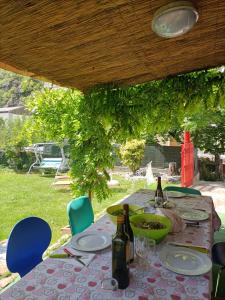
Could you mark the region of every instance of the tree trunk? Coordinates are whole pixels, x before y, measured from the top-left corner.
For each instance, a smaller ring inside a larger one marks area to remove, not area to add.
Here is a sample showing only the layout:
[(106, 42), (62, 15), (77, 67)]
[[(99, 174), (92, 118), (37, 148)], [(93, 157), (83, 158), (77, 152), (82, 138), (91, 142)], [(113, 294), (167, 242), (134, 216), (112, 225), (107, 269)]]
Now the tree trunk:
[(216, 153), (215, 156), (215, 171), (216, 179), (221, 180), (223, 180), (223, 169), (222, 162), (220, 158), (220, 155)]
[(90, 190), (89, 189), (88, 194), (89, 200), (92, 201), (92, 191)]

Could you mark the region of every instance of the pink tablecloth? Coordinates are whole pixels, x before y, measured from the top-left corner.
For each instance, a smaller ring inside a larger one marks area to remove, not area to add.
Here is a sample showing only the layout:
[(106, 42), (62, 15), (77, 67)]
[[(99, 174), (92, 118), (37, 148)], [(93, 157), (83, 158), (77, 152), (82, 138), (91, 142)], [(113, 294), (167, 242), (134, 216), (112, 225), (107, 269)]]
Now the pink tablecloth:
[[(197, 228), (187, 227), (184, 232), (174, 235), (169, 235), (165, 241), (157, 246), (157, 254), (153, 259), (150, 270), (146, 271), (142, 270), (134, 265), (131, 269), (131, 278), (129, 287), (125, 290), (119, 290), (115, 292), (108, 292), (102, 289), (100, 284), (101, 280), (111, 276), (111, 248), (100, 251), (88, 267), (83, 267), (73, 260), (47, 259), (40, 264), (13, 286), (0, 295), (1, 300), (9, 299), (25, 300), (37, 299), (60, 300), (66, 299), (95, 300), (131, 299), (144, 300), (150, 299), (161, 300), (171, 299), (174, 300), (191, 300), (210, 299), (211, 283), (211, 273), (199, 276), (185, 276), (174, 273), (163, 267), (159, 259), (158, 254), (161, 247), (165, 246), (167, 241), (174, 241), (188, 243), (195, 245), (202, 246), (210, 250), (212, 245), (212, 216), (213, 206), (211, 197), (201, 197), (176, 199), (175, 202), (179, 205), (196, 208), (203, 208), (211, 214), (209, 220), (202, 222), (202, 227)], [(107, 232), (111, 234), (115, 233), (115, 226), (110, 220), (106, 214), (86, 230)], [(143, 190), (126, 198), (124, 201), (128, 203), (134, 203), (142, 205), (153, 195), (149, 192)]]

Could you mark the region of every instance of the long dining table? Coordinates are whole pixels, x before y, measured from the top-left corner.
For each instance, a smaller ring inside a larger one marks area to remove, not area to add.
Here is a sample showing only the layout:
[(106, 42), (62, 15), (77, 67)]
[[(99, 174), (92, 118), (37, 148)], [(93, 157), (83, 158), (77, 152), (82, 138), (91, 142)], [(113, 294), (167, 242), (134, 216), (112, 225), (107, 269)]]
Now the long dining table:
[[(212, 286), (211, 271), (205, 274), (197, 276), (187, 276), (178, 274), (171, 271), (164, 267), (160, 260), (159, 255), (161, 248), (166, 246), (168, 242), (177, 242), (192, 245), (198, 245), (208, 250), (209, 258), (213, 241), (214, 223), (214, 208), (212, 198), (207, 196), (189, 196), (170, 200), (178, 206), (182, 204), (183, 207), (198, 209), (204, 209), (209, 215), (208, 220), (202, 221), (201, 226), (191, 227), (187, 227), (184, 231), (174, 234), (169, 234), (164, 241), (157, 245), (156, 250), (156, 254), (152, 257), (150, 268), (142, 270), (136, 263), (130, 266), (130, 283), (128, 288), (124, 290), (109, 291), (101, 288), (101, 281), (111, 277), (111, 263), (112, 258), (111, 247), (98, 251), (93, 259), (87, 267), (80, 264), (74, 259), (65, 259), (47, 258), (26, 275), (0, 295), (0, 300), (8, 300), (12, 299), (23, 300), (27, 299), (32, 300), (36, 299), (61, 300), (65, 299), (96, 300), (131, 299), (144, 300), (150, 299), (161, 300), (169, 299), (176, 300), (191, 300), (210, 299)], [(105, 214), (85, 231), (93, 231), (101, 233), (106, 232), (112, 235), (116, 232), (116, 227), (107, 214)], [(148, 200), (153, 198), (153, 192), (146, 189), (141, 189), (123, 199), (121, 202), (145, 206)], [(70, 246), (75, 237), (73, 237), (67, 246)]]

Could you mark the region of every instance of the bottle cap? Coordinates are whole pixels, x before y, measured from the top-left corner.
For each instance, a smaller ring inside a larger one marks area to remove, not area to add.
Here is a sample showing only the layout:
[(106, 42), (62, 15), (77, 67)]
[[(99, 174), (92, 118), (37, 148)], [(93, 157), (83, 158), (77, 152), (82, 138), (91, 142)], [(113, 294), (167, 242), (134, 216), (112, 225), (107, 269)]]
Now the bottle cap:
[(124, 216), (123, 215), (119, 215), (118, 217), (117, 215), (117, 224), (121, 224), (124, 223)]

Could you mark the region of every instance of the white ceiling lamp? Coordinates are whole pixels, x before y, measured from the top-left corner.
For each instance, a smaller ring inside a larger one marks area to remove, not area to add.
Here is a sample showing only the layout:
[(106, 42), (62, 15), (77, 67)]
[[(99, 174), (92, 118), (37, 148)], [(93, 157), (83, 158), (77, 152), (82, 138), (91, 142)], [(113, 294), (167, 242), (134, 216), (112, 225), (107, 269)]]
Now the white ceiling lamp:
[(177, 1), (169, 4), (157, 10), (153, 17), (152, 24), (152, 30), (158, 35), (165, 38), (171, 38), (179, 36), (187, 32), (194, 26), (197, 21), (199, 16), (197, 11), (191, 2), (187, 1)]

